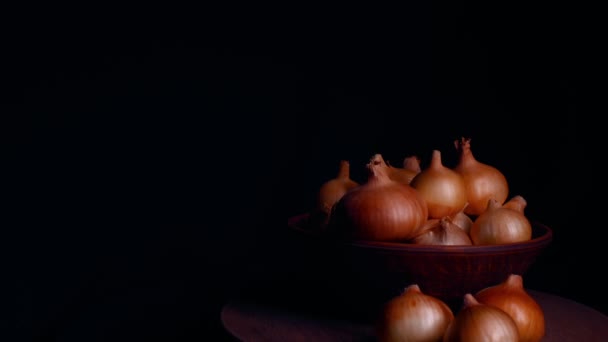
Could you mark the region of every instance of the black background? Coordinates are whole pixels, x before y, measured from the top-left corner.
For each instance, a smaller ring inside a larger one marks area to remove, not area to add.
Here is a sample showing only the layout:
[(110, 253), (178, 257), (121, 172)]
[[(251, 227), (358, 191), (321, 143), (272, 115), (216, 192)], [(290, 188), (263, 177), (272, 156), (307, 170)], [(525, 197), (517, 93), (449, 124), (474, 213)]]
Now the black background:
[(451, 2), (390, 7), (374, 6), (297, 7), (169, 8), (40, 8), (23, 12), (8, 24), (4, 53), (5, 105), (1, 119), (4, 213), (3, 236), (2, 329), (36, 341), (111, 341), (134, 340), (193, 341), (221, 333), (218, 311), (230, 295), (284, 267), (279, 238), (285, 218), (310, 210), (318, 185), (335, 175), (338, 159), (350, 159), (354, 178), (363, 179), (360, 166), (375, 152), (396, 163), (409, 154), (418, 154), (426, 163), (432, 149), (441, 149), (445, 165), (455, 165), (454, 139), (469, 135), (476, 159), (500, 168), (511, 183), (511, 195), (520, 194), (528, 200), (527, 215), (554, 228), (554, 240), (526, 277), (526, 286), (571, 298), (606, 313), (605, 280), (600, 279), (604, 243), (589, 233), (599, 222), (589, 211), (595, 175), (583, 125), (590, 122), (580, 111), (581, 65), (574, 12), (566, 6), (505, 5), (469, 2)]

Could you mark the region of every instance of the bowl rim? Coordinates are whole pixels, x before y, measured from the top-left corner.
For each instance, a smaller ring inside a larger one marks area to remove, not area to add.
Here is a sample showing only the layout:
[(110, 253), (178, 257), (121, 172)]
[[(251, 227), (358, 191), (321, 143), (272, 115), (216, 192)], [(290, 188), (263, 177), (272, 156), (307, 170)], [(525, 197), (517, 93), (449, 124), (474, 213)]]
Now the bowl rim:
[[(553, 230), (548, 226), (535, 220), (529, 220), (533, 228), (541, 231), (540, 235), (528, 241), (493, 245), (450, 246), (438, 246), (422, 245), (394, 242), (384, 242), (363, 240), (343, 241), (344, 245), (353, 247), (379, 250), (386, 251), (398, 251), (412, 253), (428, 253), (430, 252), (438, 254), (467, 254), (508, 253), (525, 250), (535, 250), (543, 248), (550, 244), (553, 238)], [(288, 228), (299, 233), (315, 238), (321, 238), (321, 235), (302, 228), (302, 223), (311, 217), (311, 213), (303, 213), (288, 218)]]

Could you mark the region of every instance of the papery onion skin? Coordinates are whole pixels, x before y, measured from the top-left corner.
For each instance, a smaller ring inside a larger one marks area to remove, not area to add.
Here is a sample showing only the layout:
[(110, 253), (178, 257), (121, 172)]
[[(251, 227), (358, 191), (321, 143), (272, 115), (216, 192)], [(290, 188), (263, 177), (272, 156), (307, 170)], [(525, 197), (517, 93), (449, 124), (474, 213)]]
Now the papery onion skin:
[(410, 341), (414, 342), (421, 341), (441, 341), (449, 323), (454, 319), (454, 314), (447, 304), (440, 300), (432, 296), (422, 293), (418, 285), (414, 284), (407, 287), (405, 291), (400, 295), (390, 300), (384, 307), (376, 326), (376, 336), (378, 341), (383, 342), (387, 342)]
[(409, 240), (418, 233), (418, 229), (427, 221), (428, 211), (425, 201), (415, 189), (408, 185), (397, 182), (389, 178), (386, 166), (369, 162), (367, 166), (369, 173), (367, 181), (359, 186), (352, 189), (343, 196), (336, 204), (332, 212), (330, 224), (340, 237), (357, 240), (386, 241), (392, 241)]
[(467, 195), (464, 178), (458, 173), (442, 164), (441, 155), (439, 150), (433, 150), (430, 165), (415, 176), (410, 183), (423, 197), (427, 203), (429, 214), (429, 218), (440, 218), (453, 215), (460, 211), (464, 207), (467, 202)]
[(538, 303), (528, 294), (523, 285), (523, 279), (521, 275), (517, 274), (510, 274), (506, 280), (499, 284), (482, 289), (475, 294), (475, 298), (481, 303), (494, 306), (503, 310), (513, 318), (518, 328), (520, 338), (520, 342), (537, 342), (541, 341), (545, 334), (545, 323), (544, 312)]
[(425, 232), (413, 238), (411, 243), (422, 245), (440, 245), (445, 246), (472, 245), (472, 242), (468, 234), (461, 228), (455, 225), (449, 217), (445, 217), (440, 219), (430, 219), (427, 223), (427, 227), (429, 222), (435, 223), (430, 227), (426, 228)]
[(474, 245), (493, 245), (520, 242), (529, 241), (532, 237), (532, 229), (530, 221), (521, 212), (503, 207), (497, 200), (490, 199), (487, 205), (487, 209), (479, 216), (474, 221), (469, 234)]
[(513, 319), (505, 312), (493, 306), (483, 304), (477, 301), (473, 294), (467, 293), (464, 297), (464, 304), (461, 310), (457, 314), (446, 330), (443, 340), (443, 342), (519, 342), (519, 335), (517, 327)]
[(465, 210), (466, 215), (478, 216), (486, 209), (487, 201), (491, 198), (493, 198), (503, 205), (509, 194), (509, 186), (506, 178), (502, 172), (495, 167), (478, 161), (471, 151), (470, 142), (471, 138), (462, 138), (454, 142), (455, 146), (459, 153), (459, 160), (457, 164), (453, 169), (463, 176), (466, 186), (467, 200), (469, 204)]

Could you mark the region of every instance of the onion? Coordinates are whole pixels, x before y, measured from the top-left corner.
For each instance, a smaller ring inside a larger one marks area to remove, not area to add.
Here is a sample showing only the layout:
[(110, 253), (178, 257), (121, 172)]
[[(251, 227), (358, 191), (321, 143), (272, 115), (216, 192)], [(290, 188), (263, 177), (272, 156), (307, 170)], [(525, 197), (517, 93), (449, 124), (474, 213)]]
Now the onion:
[(410, 184), (411, 180), (421, 171), (419, 158), (416, 156), (409, 156), (405, 158), (403, 164), (403, 168), (393, 166), (386, 162), (380, 154), (377, 154), (372, 157), (372, 162), (382, 165), (387, 166), (389, 174), (388, 172), (390, 178), (398, 182), (405, 184)]
[(491, 197), (501, 204), (507, 199), (509, 191), (507, 180), (501, 171), (494, 167), (477, 161), (471, 151), (470, 143), (471, 139), (461, 138), (461, 140), (455, 140), (455, 146), (459, 153), (459, 160), (454, 170), (463, 176), (465, 183), (467, 200), (469, 204), (465, 209), (465, 213), (474, 216), (479, 216), (486, 208), (487, 202)]
[(468, 234), (473, 223), (473, 219), (471, 217), (464, 213), (464, 210), (468, 204), (467, 202), (464, 207), (458, 212), (450, 217), (453, 223), (457, 226), (463, 230)]
[(345, 193), (352, 188), (359, 185), (359, 184), (350, 178), (350, 166), (349, 162), (345, 160), (341, 160), (339, 164), (339, 168), (337, 176), (334, 178), (329, 180), (322, 184), (318, 192), (317, 201), (317, 209), (329, 216), (332, 208)]
[(499, 284), (482, 289), (474, 297), (481, 303), (491, 305), (503, 310), (513, 318), (517, 326), (519, 332), (520, 342), (536, 342), (541, 341), (545, 334), (545, 322), (543, 310), (537, 302), (528, 294), (523, 285), (523, 279), (521, 275), (515, 274), (510, 274), (506, 280)]
[(454, 224), (448, 216), (440, 219), (430, 219), (425, 226), (426, 230), (421, 234), (415, 237), (412, 242), (416, 244), (427, 245), (472, 245), (472, 242), (467, 233), (461, 228)]
[(501, 244), (527, 241), (532, 238), (532, 229), (531, 224), (527, 218), (522, 212), (508, 208), (503, 207), (497, 200), (490, 199), (487, 205), (487, 209), (479, 216), (474, 221), (469, 234), (474, 245), (486, 245)]
[(464, 207), (467, 202), (467, 197), (465, 183), (463, 177), (458, 173), (442, 164), (441, 155), (440, 150), (433, 150), (430, 165), (415, 176), (409, 184), (413, 187), (420, 193), (427, 203), (429, 214), (429, 218), (440, 218), (456, 214)]
[(515, 210), (521, 212), (523, 215), (525, 209), (527, 205), (527, 201), (520, 195), (516, 195), (503, 204), (503, 208), (507, 208)]
[(447, 327), (454, 318), (453, 313), (447, 304), (440, 300), (432, 296), (422, 293), (418, 285), (414, 284), (407, 287), (404, 292), (386, 303), (376, 325), (376, 330), (377, 340), (382, 342), (397, 341), (441, 341)]
[(469, 293), (464, 295), (464, 304), (461, 310), (457, 314), (446, 330), (443, 340), (445, 342), (519, 342), (518, 330), (516, 324), (509, 314), (498, 308), (493, 306), (480, 303), (472, 294)]
[(388, 168), (384, 165), (375, 163), (373, 158), (366, 166), (368, 171), (368, 178), (366, 182), (348, 191), (336, 204), (330, 218), (331, 229), (341, 236), (346, 238), (379, 241), (389, 241), (408, 240), (417, 235), (419, 229), (427, 221), (428, 213), (426, 203), (420, 194), (411, 186), (392, 180), (388, 175)]

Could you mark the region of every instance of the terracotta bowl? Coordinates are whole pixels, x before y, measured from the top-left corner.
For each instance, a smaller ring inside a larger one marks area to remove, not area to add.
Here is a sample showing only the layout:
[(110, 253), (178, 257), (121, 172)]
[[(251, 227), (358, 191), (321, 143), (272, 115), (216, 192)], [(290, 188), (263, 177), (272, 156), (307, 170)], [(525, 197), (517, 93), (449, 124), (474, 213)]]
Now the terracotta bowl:
[(526, 242), (486, 246), (429, 246), (399, 243), (391, 243), (364, 241), (334, 242), (324, 241), (323, 236), (315, 233), (314, 221), (309, 214), (303, 214), (288, 219), (288, 227), (304, 244), (322, 246), (317, 248), (307, 250), (327, 254), (324, 259), (330, 267), (342, 272), (334, 272), (342, 278), (343, 288), (347, 287), (357, 293), (382, 302), (401, 292), (409, 284), (417, 283), (423, 292), (444, 300), (452, 307), (460, 306), (464, 294), (472, 293), (505, 280), (509, 274), (515, 273), (523, 276), (543, 250), (552, 240), (552, 231), (548, 226), (532, 221), (533, 231), (532, 239)]

